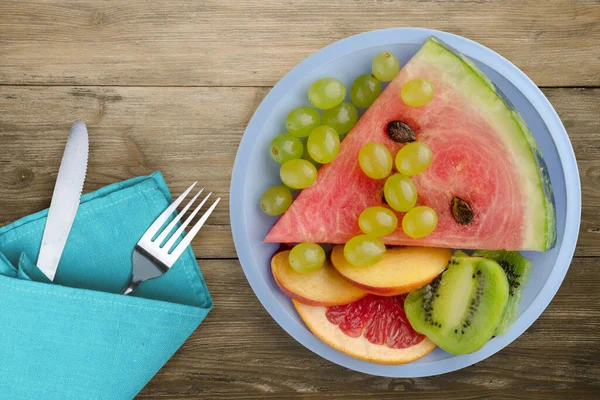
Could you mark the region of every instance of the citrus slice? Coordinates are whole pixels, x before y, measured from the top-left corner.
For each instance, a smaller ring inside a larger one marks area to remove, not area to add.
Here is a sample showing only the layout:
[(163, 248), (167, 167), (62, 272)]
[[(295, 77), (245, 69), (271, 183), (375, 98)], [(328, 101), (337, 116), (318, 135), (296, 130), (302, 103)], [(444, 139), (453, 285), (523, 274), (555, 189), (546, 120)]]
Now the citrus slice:
[(436, 347), (434, 343), (423, 335), (419, 335), (410, 325), (403, 310), (403, 304), (406, 296), (386, 297), (369, 295), (348, 305), (331, 307), (311, 306), (293, 300), (294, 305), (301, 318), (314, 335), (330, 346), (339, 351), (359, 359), (381, 364), (400, 364), (413, 361), (426, 355)]

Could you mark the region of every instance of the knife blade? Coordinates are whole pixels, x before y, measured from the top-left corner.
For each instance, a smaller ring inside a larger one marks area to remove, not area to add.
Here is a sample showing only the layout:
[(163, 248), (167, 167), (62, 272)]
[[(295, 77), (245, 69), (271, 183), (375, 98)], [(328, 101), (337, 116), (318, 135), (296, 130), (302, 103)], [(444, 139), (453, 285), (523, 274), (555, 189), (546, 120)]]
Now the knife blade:
[(63, 155), (54, 189), (52, 198), (43, 234), (42, 241), (36, 266), (53, 282), (57, 268), (79, 206), (81, 195), (86, 174), (88, 155), (88, 134), (86, 124), (82, 121), (74, 121)]

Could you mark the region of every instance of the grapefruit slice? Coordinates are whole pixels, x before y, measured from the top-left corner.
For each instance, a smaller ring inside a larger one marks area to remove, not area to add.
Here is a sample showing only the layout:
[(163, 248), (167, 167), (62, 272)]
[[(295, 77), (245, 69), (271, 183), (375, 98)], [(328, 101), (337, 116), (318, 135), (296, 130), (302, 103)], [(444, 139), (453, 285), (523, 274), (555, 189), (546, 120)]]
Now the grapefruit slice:
[(362, 360), (383, 364), (400, 364), (410, 362), (422, 357), (432, 351), (436, 346), (432, 341), (416, 332), (409, 323), (404, 312), (403, 307), (405, 296), (391, 297), (381, 297), (373, 295), (369, 295), (364, 298), (348, 305), (327, 308), (306, 305), (300, 302), (293, 300), (294, 305), (301, 318), (312, 333), (325, 343), (339, 351)]
[(355, 267), (347, 261), (343, 253), (343, 245), (336, 245), (333, 250), (331, 256), (332, 263), (339, 273), (354, 285), (374, 294), (385, 296), (394, 296), (406, 293), (421, 287), (435, 279), (447, 266), (452, 254), (450, 249), (418, 247), (400, 247), (388, 248), (383, 259), (375, 265), (368, 267)]
[[(385, 180), (371, 180), (361, 170), (357, 159), (360, 149), (369, 142), (383, 142), (394, 155), (403, 146), (387, 136), (387, 125), (396, 120), (409, 125), (416, 134), (416, 139), (427, 144), (433, 152), (433, 160), (427, 170), (413, 178), (418, 190), (418, 205), (428, 205), (438, 213), (438, 225), (434, 232), (425, 238), (413, 239), (404, 234), (401, 227), (383, 239), (386, 244), (399, 245), (478, 249), (532, 250), (543, 251), (554, 246), (556, 236), (555, 215), (549, 175), (537, 143), (521, 117), (485, 75), (467, 58), (451, 51), (431, 37), (406, 65), (367, 111), (343, 141), (337, 158), (319, 170), (316, 182), (302, 192), (287, 211), (272, 228), (265, 242), (310, 242), (340, 244), (361, 233), (357, 222), (361, 212), (368, 207), (382, 205), (382, 191)], [(434, 86), (434, 98), (422, 107), (408, 107), (399, 96), (405, 83), (417, 77), (428, 79)], [(452, 210), (466, 209), (456, 198), (461, 199), (472, 210), (473, 216), (459, 223)]]
[(290, 297), (308, 305), (321, 306), (329, 306), (344, 305), (355, 301), (367, 295), (366, 291), (355, 286), (347, 281), (334, 269), (329, 260), (326, 260), (325, 265), (319, 270), (309, 273), (300, 273), (294, 270), (289, 263), (289, 251), (283, 251), (274, 255), (271, 260), (271, 270), (276, 282), (283, 292)]

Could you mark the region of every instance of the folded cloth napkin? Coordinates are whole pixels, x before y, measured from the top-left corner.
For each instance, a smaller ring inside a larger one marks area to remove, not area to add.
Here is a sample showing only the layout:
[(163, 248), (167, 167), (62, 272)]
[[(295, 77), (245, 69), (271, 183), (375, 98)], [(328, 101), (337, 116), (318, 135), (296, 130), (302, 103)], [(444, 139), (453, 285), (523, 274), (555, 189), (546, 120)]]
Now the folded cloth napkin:
[(192, 250), (188, 248), (172, 268), (161, 277), (145, 282), (130, 297), (118, 294), (127, 281), (131, 270), (132, 251), (136, 242), (172, 200), (162, 175), (158, 172), (146, 177), (140, 177), (106, 187), (83, 196), (53, 284), (35, 267), (47, 214), (47, 210), (28, 216), (0, 229), (0, 325), (2, 332), (0, 343), (0, 399), (132, 399), (195, 330), (212, 307), (212, 301)]

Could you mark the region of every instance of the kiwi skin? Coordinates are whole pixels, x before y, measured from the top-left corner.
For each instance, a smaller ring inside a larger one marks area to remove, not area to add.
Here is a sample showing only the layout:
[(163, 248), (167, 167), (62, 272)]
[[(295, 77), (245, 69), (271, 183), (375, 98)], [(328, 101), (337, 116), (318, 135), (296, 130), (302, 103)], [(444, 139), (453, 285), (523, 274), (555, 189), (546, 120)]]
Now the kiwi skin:
[(477, 257), (460, 257), (451, 259), (448, 269), (431, 283), (418, 290), (411, 292), (407, 297), (404, 304), (407, 317), (413, 328), (418, 332), (425, 335), (443, 349), (454, 354), (465, 354), (479, 350), (493, 335), (501, 319), (508, 300), (508, 281), (502, 267), (495, 261)]
[(507, 276), (509, 284), (509, 299), (501, 321), (496, 330), (494, 336), (502, 335), (508, 332), (510, 328), (518, 316), (519, 306), (524, 288), (528, 280), (532, 270), (533, 265), (532, 261), (524, 257), (518, 251), (493, 251), (477, 250), (472, 256), (482, 257), (496, 261), (503, 269)]

